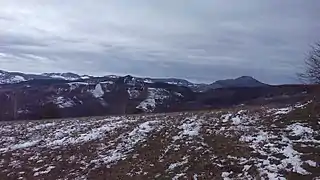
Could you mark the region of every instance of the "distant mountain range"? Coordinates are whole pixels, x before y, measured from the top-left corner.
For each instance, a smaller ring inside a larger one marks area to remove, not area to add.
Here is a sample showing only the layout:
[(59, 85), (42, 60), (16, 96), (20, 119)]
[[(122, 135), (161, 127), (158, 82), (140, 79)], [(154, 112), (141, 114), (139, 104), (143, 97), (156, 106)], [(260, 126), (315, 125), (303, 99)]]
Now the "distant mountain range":
[(267, 102), (274, 102), (289, 103), (298, 99), (304, 98), (315, 92), (319, 92), (319, 87), (318, 89), (311, 86), (272, 86), (262, 83), (251, 77), (245, 76), (236, 79), (222, 80), (209, 84), (195, 84), (183, 79), (167, 78), (144, 78), (129, 76), (120, 76), (110, 75), (101, 77), (97, 77), (85, 75), (79, 75), (72, 73), (46, 73), (39, 75), (0, 71), (0, 121), (11, 120), (19, 120), (74, 117), (93, 116), (145, 113), (156, 113), (223, 108), (245, 104), (263, 104)]
[[(184, 79), (170, 78), (143, 78), (129, 76), (137, 81), (141, 81), (145, 83), (165, 83), (180, 86), (190, 87), (193, 91), (200, 92), (206, 91), (212, 89), (224, 88), (237, 87), (263, 87), (268, 85), (262, 83), (255, 79), (249, 76), (245, 76), (234, 79), (220, 80), (215, 82), (211, 84), (199, 84), (190, 82)], [(0, 70), (0, 84), (13, 84), (33, 80), (54, 80), (54, 79), (58, 80), (75, 81), (81, 81), (90, 79), (109, 78), (115, 79), (121, 76), (109, 75), (110, 76), (97, 77), (86, 75), (80, 75), (73, 73), (67, 72), (69, 73), (45, 73), (37, 75), (35, 74), (27, 74), (19, 72), (9, 72)]]

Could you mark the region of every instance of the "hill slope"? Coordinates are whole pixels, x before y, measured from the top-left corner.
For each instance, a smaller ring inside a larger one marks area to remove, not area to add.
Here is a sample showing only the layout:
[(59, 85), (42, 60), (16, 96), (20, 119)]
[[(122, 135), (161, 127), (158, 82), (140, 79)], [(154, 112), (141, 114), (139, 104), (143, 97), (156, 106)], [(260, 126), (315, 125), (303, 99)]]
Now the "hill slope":
[(45, 121), (21, 122), (9, 122), (0, 124), (0, 178), (5, 179), (126, 179), (284, 179), (307, 179), (320, 178), (319, 166), (320, 128), (319, 117), (320, 107), (318, 102), (302, 102), (291, 106), (255, 107), (244, 107), (217, 111), (177, 113), (99, 118), (68, 119)]

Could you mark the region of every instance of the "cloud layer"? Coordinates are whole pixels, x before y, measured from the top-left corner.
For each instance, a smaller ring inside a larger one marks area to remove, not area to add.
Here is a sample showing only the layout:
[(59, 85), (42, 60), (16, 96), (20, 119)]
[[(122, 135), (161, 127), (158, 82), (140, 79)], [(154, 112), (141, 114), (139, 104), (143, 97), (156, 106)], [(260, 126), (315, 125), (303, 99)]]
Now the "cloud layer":
[(318, 8), (320, 4), (318, 0), (301, 1), (297, 0), (286, 0), (282, 1), (272, 0), (266, 1), (246, 0), (242, 1), (206, 0), (201, 1), (185, 0), (164, 0), (160, 1), (152, 0), (107, 0), (84, 1), (72, 0), (65, 1), (59, 0), (0, 0), (0, 69), (18, 71), (39, 73), (44, 72), (64, 72), (69, 71), (84, 74), (104, 75), (109, 74), (131, 74), (141, 76), (164, 77), (179, 77), (201, 82), (210, 82), (218, 79), (231, 78), (244, 75), (250, 75), (268, 83), (291, 83), (296, 81), (295, 73), (301, 70), (304, 58), (311, 44), (320, 39), (320, 28)]

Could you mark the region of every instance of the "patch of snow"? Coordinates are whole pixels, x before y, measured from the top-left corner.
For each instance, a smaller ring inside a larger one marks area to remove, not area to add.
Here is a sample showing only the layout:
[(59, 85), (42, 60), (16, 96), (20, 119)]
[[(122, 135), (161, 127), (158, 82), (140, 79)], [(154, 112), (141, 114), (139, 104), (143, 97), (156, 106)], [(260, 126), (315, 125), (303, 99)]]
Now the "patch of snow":
[(95, 89), (91, 91), (94, 97), (99, 98), (103, 97), (104, 93), (104, 92), (102, 88), (101, 84), (97, 84), (95, 87)]
[(152, 112), (156, 108), (156, 104), (159, 103), (163, 103), (163, 101), (169, 97), (168, 94), (168, 93), (165, 89), (159, 88), (148, 88), (148, 97), (143, 101), (135, 108), (140, 109), (141, 109), (145, 111), (146, 112)]
[(27, 80), (23, 77), (18, 75), (9, 77), (6, 77), (5, 74), (0, 74), (0, 84), (9, 84), (22, 82)]
[(120, 77), (121, 76), (114, 75), (110, 75), (106, 77), (108, 77), (114, 79), (116, 79)]
[[(245, 123), (241, 122), (241, 125), (235, 125), (239, 123), (235, 123), (233, 128), (236, 132), (236, 134), (241, 134), (240, 141), (248, 143), (251, 148), (252, 148), (254, 153), (258, 153), (259, 155), (268, 157), (267, 159), (256, 157), (255, 160), (255, 165), (259, 172), (260, 172), (260, 176), (266, 176), (270, 179), (286, 179), (282, 172), (284, 171), (291, 172), (295, 172), (299, 174), (304, 175), (311, 174), (303, 168), (304, 163), (309, 163), (304, 161), (300, 158), (302, 154), (294, 149), (295, 143), (300, 142), (308, 142), (317, 143), (317, 140), (314, 139), (315, 131), (304, 124), (300, 123), (296, 123), (289, 125), (285, 128), (279, 128), (274, 124), (270, 126), (266, 127), (263, 122), (262, 123), (259, 118), (254, 121), (248, 121)], [(278, 116), (274, 117), (276, 118), (280, 117), (277, 115), (283, 115), (288, 113), (292, 111), (295, 107), (288, 107), (286, 108), (276, 109), (272, 109), (266, 110), (266, 112)], [(299, 136), (301, 138), (298, 140), (290, 140), (287, 135), (295, 136)], [(280, 161), (280, 164), (276, 164), (270, 160), (276, 160)], [(300, 106), (295, 108), (302, 108)], [(280, 154), (282, 157), (278, 158)], [(276, 128), (276, 131), (272, 130)], [(246, 167), (247, 170), (250, 167)]]
[(293, 108), (291, 107), (286, 107), (288, 108), (283, 108), (277, 109), (275, 113), (273, 114), (276, 115), (280, 115), (287, 114), (293, 110)]
[(174, 142), (175, 141), (179, 139), (181, 139), (185, 136), (189, 137), (198, 136), (201, 128), (201, 123), (199, 121), (195, 121), (195, 117), (191, 118), (188, 118), (184, 120), (180, 126), (178, 126), (178, 129), (182, 130), (178, 135), (173, 137)]
[(197, 136), (199, 133), (200, 129), (200, 125), (198, 123), (194, 122), (188, 124), (187, 123), (182, 125), (181, 128), (182, 126), (183, 131), (182, 135), (193, 136)]
[(89, 84), (90, 83), (82, 82), (72, 82), (67, 84), (69, 85), (71, 90), (74, 90), (78, 88), (82, 85), (84, 86), (88, 86)]
[(15, 161), (10, 161), (8, 166), (14, 168), (14, 169), (19, 168), (21, 168), (21, 162), (17, 160), (13, 160)]
[(48, 123), (44, 124), (37, 125), (33, 128), (36, 130), (39, 130), (44, 128), (51, 127), (56, 125), (56, 123)]
[(15, 150), (20, 149), (31, 147), (37, 144), (38, 143), (40, 142), (37, 140), (35, 141), (31, 141), (25, 142), (21, 144), (13, 145), (15, 146), (10, 147), (11, 150)]
[(180, 97), (184, 97), (181, 93), (177, 92), (174, 92), (174, 94)]
[(222, 122), (228, 122), (232, 116), (232, 114), (224, 114), (226, 115), (222, 115), (222, 116), (221, 119), (222, 117)]
[(295, 105), (295, 108), (303, 108), (307, 106), (308, 105), (314, 101), (311, 100), (303, 104), (299, 103)]
[(194, 180), (198, 180), (198, 175), (196, 174), (194, 174), (193, 177)]
[(142, 82), (147, 83), (153, 83), (153, 81), (149, 79), (144, 79), (144, 81)]
[(65, 99), (65, 98), (61, 96), (59, 97), (58, 97), (52, 101), (57, 105), (58, 105), (59, 108), (65, 108), (72, 107), (76, 105), (74, 101), (70, 99)]
[(29, 141), (19, 144), (17, 144), (10, 146), (9, 147), (0, 149), (0, 152), (12, 151), (20, 149), (28, 148), (34, 146), (39, 143), (39, 140), (34, 140), (36, 141)]
[(243, 169), (243, 171), (247, 171), (253, 166), (249, 165), (245, 165)]
[(302, 126), (302, 124), (300, 123), (297, 123), (289, 125), (286, 129), (290, 131), (291, 131), (290, 134), (291, 135), (296, 136), (300, 136), (304, 135), (311, 134), (314, 132), (312, 128), (311, 130), (311, 128)]
[(172, 81), (167, 81), (166, 83), (168, 84), (177, 85), (179, 83)]
[(23, 114), (31, 112), (30, 111), (26, 109), (20, 109), (16, 112), (19, 114)]
[(230, 120), (232, 120), (232, 124), (234, 125), (238, 125), (241, 124), (241, 118), (238, 116), (234, 117)]
[(93, 163), (102, 161), (106, 164), (111, 164), (116, 162), (126, 157), (128, 153), (132, 151), (135, 146), (139, 143), (145, 141), (151, 131), (152, 131), (158, 127), (159, 121), (148, 121), (141, 124), (136, 128), (131, 131), (130, 133), (126, 134), (123, 135), (119, 137), (120, 142), (115, 148), (110, 150), (106, 152), (108, 154), (104, 155), (100, 155), (100, 157), (98, 160), (94, 160), (92, 161)]
[(289, 165), (293, 166), (291, 167), (292, 171), (300, 174), (305, 175), (309, 174), (306, 170), (301, 167), (303, 164), (302, 160), (300, 158), (300, 153), (294, 150), (292, 146), (290, 144), (284, 148), (281, 152), (285, 156), (288, 158), (284, 159), (281, 161), (283, 166), (286, 167)]
[(65, 77), (64, 77), (60, 75), (50, 75), (51, 78), (59, 79), (63, 79), (66, 80)]
[(140, 103), (137, 107), (138, 109), (142, 109), (147, 112), (151, 112), (155, 109), (156, 105), (156, 100), (154, 99), (148, 98), (150, 99), (147, 99)]
[(50, 166), (48, 167), (47, 168), (47, 169), (43, 171), (39, 171), (34, 173), (35, 178), (36, 177), (40, 175), (47, 174), (52, 170), (55, 169), (55, 166)]
[(15, 82), (19, 82), (26, 81), (26, 79), (24, 77), (17, 75), (15, 76), (14, 76), (11, 80)]
[(79, 78), (84, 79), (90, 79), (90, 77), (86, 75), (82, 76)]
[[(72, 134), (73, 130), (68, 130), (71, 132), (60, 131), (56, 131), (54, 136), (56, 137), (56, 140), (52, 140), (52, 141), (47, 143), (46, 146), (51, 147), (66, 146), (70, 144), (74, 144), (83, 143), (90, 141), (96, 140), (103, 137), (109, 132), (121, 127), (125, 127), (128, 122), (128, 120), (124, 119), (125, 120), (113, 121), (109, 122), (105, 124), (92, 129), (88, 132), (82, 133), (78, 133), (78, 137), (71, 137), (69, 136), (65, 137), (65, 134), (68, 135)], [(114, 119), (109, 119), (112, 120)]]
[(188, 157), (186, 156), (184, 157), (183, 157), (182, 161), (183, 159), (183, 161), (171, 164), (169, 166), (167, 170), (167, 171), (171, 171), (178, 167), (182, 166), (188, 163)]
[(222, 172), (221, 177), (225, 180), (230, 180), (232, 179), (228, 177), (234, 172)]
[(310, 166), (313, 167), (317, 167), (317, 162), (310, 160), (308, 160), (304, 163), (306, 163)]
[(129, 99), (134, 99), (138, 97), (139, 97), (140, 93), (140, 91), (132, 88), (129, 88), (127, 91), (129, 95)]
[[(264, 156), (269, 155), (269, 156), (273, 153), (279, 154), (280, 153), (287, 158), (282, 159), (280, 165), (276, 165), (272, 164), (269, 160), (261, 159), (257, 159), (259, 163), (257, 163), (258, 170), (259, 170), (261, 175), (268, 175), (269, 178), (280, 179), (284, 177), (278, 172), (285, 169), (304, 175), (309, 174), (306, 170), (302, 168), (303, 162), (300, 157), (300, 153), (294, 150), (292, 146), (292, 141), (283, 135), (280, 141), (275, 140), (279, 138), (279, 137), (260, 130), (258, 133), (253, 133), (256, 135), (245, 135), (240, 138), (240, 141), (248, 142), (252, 145), (249, 146), (254, 149), (254, 151)], [(281, 146), (278, 145), (281, 144)]]
[(72, 77), (65, 75), (64, 75), (61, 73), (51, 73), (47, 74), (49, 73), (44, 73), (43, 75), (56, 79), (68, 80), (71, 81), (80, 79), (76, 77)]
[(260, 143), (265, 142), (272, 138), (277, 138), (277, 136), (271, 135), (266, 132), (265, 132), (261, 130), (260, 131), (254, 134), (255, 135), (250, 135), (246, 136), (248, 135), (241, 136), (240, 141), (249, 142), (253, 143), (253, 146), (258, 146), (259, 144)]
[(181, 174), (177, 174), (171, 179), (174, 180), (179, 180), (180, 178), (185, 176), (187, 174), (183, 173), (179, 173)]
[(106, 133), (114, 130), (120, 127), (123, 127), (125, 122), (126, 121), (116, 121), (118, 122), (110, 123), (106, 124), (100, 127), (93, 129), (89, 132), (84, 134), (81, 134), (79, 138), (72, 143), (86, 142), (98, 139), (104, 136), (105, 136)]
[(103, 84), (114, 84), (114, 82), (112, 81), (104, 81), (99, 83)]

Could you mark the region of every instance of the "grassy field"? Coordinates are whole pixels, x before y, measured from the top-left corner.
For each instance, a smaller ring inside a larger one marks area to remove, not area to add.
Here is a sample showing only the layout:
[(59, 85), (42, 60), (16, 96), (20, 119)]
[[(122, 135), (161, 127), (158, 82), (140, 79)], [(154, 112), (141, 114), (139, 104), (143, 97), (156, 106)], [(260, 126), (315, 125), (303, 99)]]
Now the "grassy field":
[(320, 123), (318, 107), (315, 103), (310, 102), (306, 104), (296, 104), (291, 106), (275, 107), (243, 107), (213, 111), (125, 116), (33, 121), (7, 122), (0, 124), (0, 179), (127, 179), (225, 179), (320, 179)]

